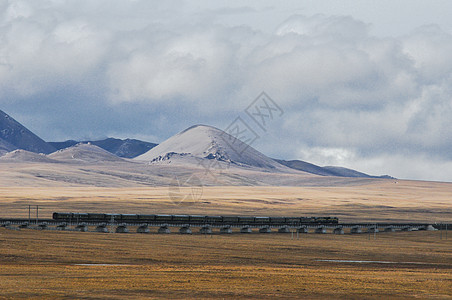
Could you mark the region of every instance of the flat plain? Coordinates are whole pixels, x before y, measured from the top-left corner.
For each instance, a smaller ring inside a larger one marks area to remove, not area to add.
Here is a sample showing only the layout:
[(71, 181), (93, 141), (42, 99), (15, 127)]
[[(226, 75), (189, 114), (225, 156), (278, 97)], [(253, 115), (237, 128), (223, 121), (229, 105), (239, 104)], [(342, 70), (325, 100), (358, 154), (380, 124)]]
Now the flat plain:
[(0, 298), (90, 299), (189, 298), (205, 299), (212, 298), (254, 298), (265, 299), (288, 298), (326, 299), (331, 298), (364, 299), (392, 299), (423, 298), (452, 299), (452, 239), (441, 239), (438, 231), (379, 233), (376, 237), (364, 235), (303, 234), (297, 239), (289, 234), (257, 234), (207, 235), (195, 234), (191, 235), (123, 234), (41, 231), (29, 229), (17, 231), (0, 228)]
[[(337, 216), (343, 222), (382, 222), (386, 221), (397, 222), (450, 222), (452, 218), (452, 183), (394, 180), (369, 180), (358, 185), (314, 187), (246, 186), (204, 186), (199, 195), (199, 189), (194, 191), (189, 187), (181, 187), (179, 191), (180, 197), (169, 198), (169, 187), (140, 187), (118, 188), (84, 186), (80, 187), (67, 186), (61, 187), (36, 187), (8, 186), (0, 187), (0, 217), (28, 217), (28, 205), (40, 205), (40, 217), (50, 218), (53, 211), (66, 212), (98, 212), (107, 213), (180, 214), (224, 215), (289, 216)], [(197, 193), (195, 197), (190, 197), (193, 193)]]
[[(256, 298), (264, 299), (291, 298), (323, 299), (328, 298), (369, 299), (392, 298), (396, 299), (417, 298), (452, 299), (452, 232), (447, 240), (437, 231), (378, 233), (375, 237), (364, 234), (357, 235), (307, 234), (292, 238), (291, 234), (258, 234), (204, 235), (156, 234), (156, 228), (152, 228), (151, 234), (107, 234), (49, 230), (39, 231), (30, 229), (14, 230), (0, 228), (0, 298), (112, 299), (165, 298)], [(341, 222), (452, 222), (452, 184), (446, 183), (394, 180), (368, 180), (355, 185), (290, 187), (272, 186), (203, 186), (201, 195), (187, 186), (179, 189), (181, 197), (171, 200), (169, 196), (169, 187), (137, 187), (121, 188), (82, 186), (21, 186), (4, 184), (0, 189), (0, 217), (28, 217), (28, 205), (39, 205), (40, 218), (50, 218), (53, 211), (137, 213), (152, 213), (224, 215), (338, 216)], [(196, 198), (186, 197), (196, 192)]]

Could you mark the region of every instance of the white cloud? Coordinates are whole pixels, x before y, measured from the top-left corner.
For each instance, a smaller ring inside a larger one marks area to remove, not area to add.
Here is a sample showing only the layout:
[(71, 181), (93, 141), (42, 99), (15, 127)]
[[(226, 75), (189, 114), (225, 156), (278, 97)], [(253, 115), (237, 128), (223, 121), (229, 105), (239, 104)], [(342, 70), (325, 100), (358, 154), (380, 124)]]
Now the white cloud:
[[(187, 120), (216, 120), (217, 126), (232, 121), (263, 89), (285, 110), (277, 144), (261, 142), (259, 150), (275, 156), (282, 152), (286, 157), (350, 165), (362, 169), (356, 164), (374, 161), (366, 172), (378, 173), (380, 166), (389, 166), (387, 173), (404, 174), (408, 164), (404, 158), (412, 156), (424, 162), (419, 168), (426, 169), (429, 156), (436, 167), (451, 161), (452, 109), (452, 35), (437, 25), (424, 26), (402, 36), (383, 37), (374, 34), (375, 24), (349, 16), (326, 14), (297, 15), (256, 3), (251, 7), (225, 7), (200, 1), (201, 10), (186, 1), (173, 5), (155, 1), (40, 1), (0, 1), (0, 99), (13, 99), (17, 108), (34, 101), (48, 101), (49, 106), (70, 100), (64, 99), (65, 91), (71, 90), (71, 101), (77, 101), (79, 110), (101, 112), (127, 107), (132, 111), (134, 106), (149, 110), (152, 114), (141, 113), (133, 122), (153, 120), (152, 128), (171, 124), (172, 128), (186, 126)], [(276, 10), (273, 31), (262, 21)], [(104, 126), (101, 130), (107, 130), (113, 126), (104, 116), (97, 126)], [(142, 126), (142, 131), (135, 134), (146, 136), (155, 134)], [(75, 119), (73, 111), (68, 110), (67, 119)], [(448, 172), (443, 172), (444, 178), (452, 179)], [(50, 131), (54, 124), (49, 121), (47, 127)], [(50, 119), (56, 117), (41, 110)], [(161, 139), (168, 131), (157, 134)]]

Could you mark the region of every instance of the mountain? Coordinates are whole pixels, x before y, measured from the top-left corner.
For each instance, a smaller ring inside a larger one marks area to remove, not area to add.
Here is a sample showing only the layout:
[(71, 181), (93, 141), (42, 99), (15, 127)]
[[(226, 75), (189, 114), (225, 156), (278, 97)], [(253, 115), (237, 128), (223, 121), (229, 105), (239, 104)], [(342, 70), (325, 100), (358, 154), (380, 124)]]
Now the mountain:
[(55, 151), (56, 149), (51, 145), (47, 143), (29, 130), (4, 112), (0, 110), (0, 145), (3, 144), (2, 149), (7, 141), (6, 148), (8, 148), (8, 144), (11, 145), (17, 149), (21, 149), (37, 153), (43, 153), (47, 154)]
[(147, 161), (152, 163), (161, 162), (169, 163), (181, 160), (187, 162), (191, 160), (196, 162), (196, 159), (210, 160), (241, 167), (252, 167), (270, 170), (285, 170), (291, 172), (288, 168), (259, 152), (252, 147), (247, 145), (238, 139), (221, 130), (211, 126), (201, 125), (195, 125), (177, 134), (145, 153), (135, 158), (137, 160)]
[(68, 148), (82, 142), (73, 140), (66, 140), (68, 141), (58, 142), (47, 142), (51, 145), (57, 150), (61, 150), (67, 148)]
[(281, 164), (294, 169), (314, 174), (324, 176), (354, 177), (367, 178), (384, 178), (393, 179), (393, 177), (387, 175), (379, 176), (374, 176), (370, 175), (354, 170), (342, 167), (330, 166), (321, 167), (310, 163), (298, 160), (291, 160), (289, 161), (274, 159)]
[(7, 153), (1, 157), (0, 156), (0, 161), (19, 162), (25, 162), (46, 163), (57, 163), (57, 161), (53, 160), (46, 155), (41, 153), (36, 153), (25, 150), (19, 149)]
[(89, 143), (97, 146), (107, 151), (120, 157), (127, 158), (133, 158), (138, 156), (148, 151), (157, 145), (153, 143), (142, 141), (134, 139), (124, 139), (106, 138), (108, 139), (93, 141), (83, 141), (79, 142), (74, 140), (70, 140), (62, 142), (49, 142), (52, 146), (59, 150), (73, 146), (79, 143)]
[(16, 149), (18, 148), (16, 147), (11, 144), (0, 138), (0, 156), (1, 156), (7, 153)]
[(80, 143), (65, 149), (59, 150), (47, 156), (54, 160), (69, 162), (94, 163), (114, 162), (123, 161), (123, 159), (97, 146), (88, 143), (87, 144)]

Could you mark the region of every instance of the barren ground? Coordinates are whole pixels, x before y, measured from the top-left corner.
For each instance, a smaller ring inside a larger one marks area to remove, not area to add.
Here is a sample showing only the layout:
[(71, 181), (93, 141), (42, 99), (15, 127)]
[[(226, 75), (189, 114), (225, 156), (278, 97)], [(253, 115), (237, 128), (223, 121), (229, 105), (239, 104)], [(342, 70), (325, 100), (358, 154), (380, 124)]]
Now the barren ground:
[[(439, 232), (407, 232), (381, 233), (369, 240), (367, 235), (301, 235), (299, 240), (291, 238), (291, 234), (259, 234), (205, 235), (112, 234), (26, 230), (16, 231), (0, 228), (0, 298), (118, 299), (159, 298), (254, 298), (266, 299), (287, 298), (337, 298), (358, 299), (369, 298), (382, 299), (431, 298), (452, 299), (452, 239), (440, 240)], [(320, 261), (322, 260), (345, 260), (349, 262)], [(350, 262), (355, 260), (372, 262)]]
[[(111, 234), (24, 230), (17, 231), (0, 228), (0, 298), (57, 298), (112, 299), (161, 298), (257, 298), (264, 299), (287, 298), (345, 298), (349, 299), (378, 298), (452, 298), (452, 232), (448, 240), (440, 239), (440, 232), (401, 232), (377, 234), (375, 240), (367, 235), (324, 235), (308, 234), (292, 239), (290, 234), (241, 234), (204, 236), (197, 233), (189, 236), (176, 234), (158, 235), (154, 227), (151, 234)], [(25, 187), (4, 185), (0, 189), (0, 217), (28, 217), (27, 205), (40, 205), (40, 217), (49, 218), (53, 211), (139, 213), (224, 214), (257, 215), (295, 215), (299, 216), (322, 215), (338, 216), (342, 222), (353, 221), (381, 221), (452, 222), (452, 183), (383, 180), (370, 182), (366, 185), (325, 187), (203, 187), (201, 198), (173, 201), (168, 198), (168, 187), (141, 187), (119, 188), (93, 187)], [(181, 188), (181, 198), (191, 193), (191, 188)], [(365, 262), (338, 262), (321, 260), (369, 261)]]
[(170, 200), (168, 187), (145, 187), (123, 188), (81, 187), (0, 187), (0, 218), (9, 216), (28, 217), (28, 205), (40, 205), (40, 216), (50, 218), (53, 211), (93, 212), (140, 213), (154, 214), (158, 213), (222, 215), (228, 214), (255, 215), (319, 216), (324, 215), (337, 216), (342, 222), (353, 221), (443, 222), (450, 222), (452, 218), (452, 183), (437, 183), (433, 182), (384, 180), (365, 185), (338, 187), (261, 187), (239, 186), (203, 187), (201, 197), (193, 199), (185, 196), (192, 192), (192, 188), (180, 188), (180, 198)]

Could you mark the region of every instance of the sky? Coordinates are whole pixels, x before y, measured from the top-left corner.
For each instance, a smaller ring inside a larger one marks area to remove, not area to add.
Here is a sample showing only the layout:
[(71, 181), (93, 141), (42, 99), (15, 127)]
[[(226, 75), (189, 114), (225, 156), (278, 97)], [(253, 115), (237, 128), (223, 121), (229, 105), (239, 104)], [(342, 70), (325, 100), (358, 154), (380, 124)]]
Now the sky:
[[(48, 142), (71, 139), (136, 138), (158, 143), (194, 124), (205, 124), (225, 129), (238, 118), (254, 130), (259, 138), (251, 145), (271, 158), (298, 159), (321, 165), (339, 165), (375, 175), (388, 174), (398, 178), (443, 181), (452, 181), (452, 32), (452, 1), (422, 1), (416, 0), (384, 1), (170, 1), (129, 0), (10, 1), (0, 0), (0, 108)], [(282, 111), (263, 129), (245, 112), (264, 91)]]

